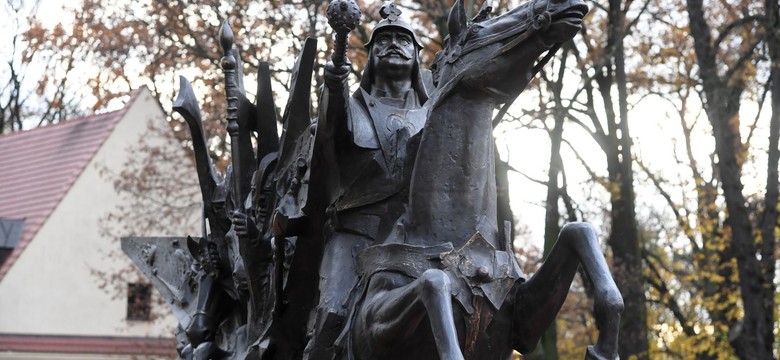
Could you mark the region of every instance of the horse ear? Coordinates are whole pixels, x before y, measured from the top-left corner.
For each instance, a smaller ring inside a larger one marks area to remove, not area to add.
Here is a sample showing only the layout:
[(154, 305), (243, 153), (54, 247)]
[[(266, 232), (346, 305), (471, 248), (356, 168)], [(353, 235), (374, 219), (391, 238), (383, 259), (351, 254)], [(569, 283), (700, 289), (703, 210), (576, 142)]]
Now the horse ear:
[(467, 19), (464, 5), (462, 0), (457, 0), (453, 6), (449, 14), (448, 21), (448, 26), (449, 34), (450, 38), (456, 41), (461, 33), (466, 29), (467, 25)]
[(199, 243), (196, 241), (190, 236), (188, 236), (187, 239), (187, 247), (192, 257), (196, 258), (197, 260), (199, 253)]

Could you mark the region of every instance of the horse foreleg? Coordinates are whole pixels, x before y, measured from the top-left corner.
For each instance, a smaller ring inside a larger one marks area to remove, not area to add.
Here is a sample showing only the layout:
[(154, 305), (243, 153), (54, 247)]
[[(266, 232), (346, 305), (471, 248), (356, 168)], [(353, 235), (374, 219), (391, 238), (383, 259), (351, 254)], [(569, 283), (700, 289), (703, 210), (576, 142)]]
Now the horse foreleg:
[(366, 298), (358, 313), (355, 331), (365, 340), (366, 352), (376, 355), (396, 350), (418, 334), (418, 329), (427, 316), (435, 341), (437, 351), (441, 360), (460, 360), (465, 359), (459, 347), (453, 316), (450, 279), (443, 271), (435, 269), (426, 270), (419, 278), (410, 281), (406, 276), (394, 273), (380, 273), (372, 276)]
[(595, 317), (599, 331), (599, 337), (595, 346), (589, 347), (585, 358), (602, 359), (617, 359), (617, 346), (619, 323), (623, 308), (623, 300), (600, 250), (595, 230), (592, 225), (584, 223), (572, 223), (565, 226), (560, 232), (558, 240), (540, 270), (530, 279), (519, 287), (515, 295), (515, 304), (516, 308), (514, 338), (515, 348), (522, 352), (532, 350), (544, 332), (554, 320), (564, 301), (579, 264), (581, 263), (593, 284), (595, 301), (594, 306)]

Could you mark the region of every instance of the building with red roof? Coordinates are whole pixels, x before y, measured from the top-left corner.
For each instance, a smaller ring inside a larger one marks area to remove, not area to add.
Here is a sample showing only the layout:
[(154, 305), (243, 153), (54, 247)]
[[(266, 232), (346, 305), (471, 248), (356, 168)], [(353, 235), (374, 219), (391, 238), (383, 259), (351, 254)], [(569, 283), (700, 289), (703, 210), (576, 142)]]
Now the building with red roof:
[[(124, 201), (106, 172), (120, 174), (129, 156), (144, 156), (132, 148), (141, 141), (150, 142), (150, 126), (167, 126), (165, 113), (158, 102), (146, 88), (134, 92), (129, 101), (119, 110), (70, 120), (57, 124), (22, 132), (0, 135), (0, 267), (0, 358), (104, 358), (175, 357), (173, 334), (176, 322), (170, 315), (154, 320), (133, 315), (129, 308), (138, 295), (128, 292), (139, 287), (145, 289), (144, 301), (152, 301), (151, 289), (142, 284), (120, 284), (118, 292), (107, 291), (94, 271), (110, 271), (128, 266), (129, 260), (107, 254), (119, 253), (119, 241), (101, 236), (101, 222)], [(155, 141), (184, 161), (172, 166), (191, 166), (188, 154), (169, 137)], [(194, 224), (190, 233), (196, 233), (198, 224)], [(197, 185), (196, 179), (185, 183)], [(179, 233), (154, 235), (187, 235)], [(191, 175), (196, 177), (193, 165)]]

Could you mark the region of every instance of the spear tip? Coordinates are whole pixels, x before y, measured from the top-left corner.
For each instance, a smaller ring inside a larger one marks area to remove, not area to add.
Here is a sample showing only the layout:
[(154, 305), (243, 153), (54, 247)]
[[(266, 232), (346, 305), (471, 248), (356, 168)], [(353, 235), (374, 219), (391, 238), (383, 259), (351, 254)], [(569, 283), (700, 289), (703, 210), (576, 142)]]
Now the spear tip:
[(232, 30), (227, 19), (225, 19), (222, 24), (220, 32), (220, 43), (225, 53), (229, 53), (232, 48), (234, 42), (234, 38)]

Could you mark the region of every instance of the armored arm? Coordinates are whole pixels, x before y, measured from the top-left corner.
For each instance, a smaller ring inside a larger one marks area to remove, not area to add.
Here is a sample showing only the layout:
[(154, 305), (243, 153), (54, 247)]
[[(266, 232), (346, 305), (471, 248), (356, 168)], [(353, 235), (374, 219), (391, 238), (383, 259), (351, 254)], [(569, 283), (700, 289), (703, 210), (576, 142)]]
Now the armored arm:
[(346, 129), (348, 88), (347, 81), (351, 64), (346, 54), (347, 41), (349, 32), (359, 25), (361, 13), (354, 0), (333, 0), (330, 4), (327, 11), (328, 21), (334, 32), (334, 47), (331, 59), (324, 67), (325, 88), (321, 97), (321, 107), (327, 116), (321, 116), (318, 126), (321, 135), (328, 137), (339, 134), (344, 134)]
[(347, 78), (349, 74), (349, 65), (345, 65), (339, 68), (335, 67), (332, 61), (328, 61), (324, 68), (324, 73), (325, 85), (322, 90), (320, 98), (320, 107), (321, 111), (320, 118), (318, 122), (318, 131), (320, 135), (329, 138), (339, 138), (346, 134), (346, 125), (348, 113), (348, 97), (349, 99)]

